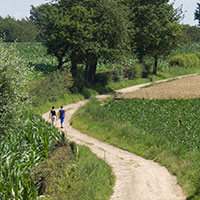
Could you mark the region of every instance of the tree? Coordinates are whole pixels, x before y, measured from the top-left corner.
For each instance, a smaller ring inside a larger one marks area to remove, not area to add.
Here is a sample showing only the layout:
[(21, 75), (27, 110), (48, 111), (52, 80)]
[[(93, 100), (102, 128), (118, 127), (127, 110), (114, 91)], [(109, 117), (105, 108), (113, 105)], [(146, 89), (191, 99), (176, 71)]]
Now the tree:
[(197, 20), (198, 20), (198, 26), (200, 26), (200, 3), (197, 3), (197, 7), (194, 14), (194, 19)]
[[(40, 21), (37, 23), (43, 26), (45, 38), (45, 44), (48, 48), (48, 52), (56, 56), (59, 62), (58, 67), (61, 69), (64, 62), (70, 60), (72, 64), (72, 70), (73, 77), (76, 73), (76, 67), (78, 63), (85, 63), (85, 74), (86, 80), (93, 82), (95, 77), (96, 69), (99, 58), (107, 58), (118, 54), (125, 41), (126, 34), (126, 24), (123, 16), (125, 15), (119, 7), (117, 2), (113, 0), (108, 1), (106, 0), (89, 0), (75, 1), (61, 0), (57, 3), (49, 5), (49, 9), (45, 9), (45, 17), (43, 18), (35, 17)], [(36, 13), (33, 9), (32, 16)]]
[(82, 45), (88, 36), (90, 32), (87, 27), (88, 14), (87, 10), (82, 7), (78, 6), (70, 1), (66, 5), (67, 1), (62, 1), (58, 4), (45, 4), (40, 6), (36, 8), (32, 7), (31, 14), (31, 19), (35, 21), (41, 28), (43, 30), (44, 44), (47, 48), (49, 54), (53, 55), (57, 58), (58, 62), (58, 69), (62, 69), (63, 64), (71, 60), (72, 66), (71, 72), (75, 77), (76, 72), (76, 66), (80, 59), (81, 52), (83, 49)]
[(200, 42), (200, 28), (196, 26), (191, 26), (187, 24), (186, 25), (182, 25), (181, 27), (183, 32), (184, 37), (184, 41), (191, 42)]
[(17, 55), (17, 51), (14, 44), (7, 48), (5, 46), (1, 39), (0, 40), (0, 53), (1, 57), (0, 62), (0, 97), (1, 95), (0, 102), (0, 133), (4, 133), (6, 129), (7, 130), (12, 127), (16, 127), (20, 120), (19, 119), (19, 114), (21, 113), (22, 109), (26, 102), (27, 98), (27, 84), (29, 80), (31, 71), (28, 67), (26, 67), (22, 59)]
[(31, 21), (27, 19), (25, 19), (17, 20), (9, 16), (5, 18), (1, 18), (0, 16), (0, 35), (3, 35), (6, 42), (12, 42), (16, 41), (21, 42), (31, 42), (36, 41), (38, 35), (38, 31), (34, 23)]
[(181, 30), (177, 22), (179, 18), (177, 14), (174, 10), (172, 5), (168, 4), (168, 0), (163, 0), (159, 1), (155, 0), (149, 0), (145, 1), (141, 0), (133, 0), (135, 1), (128, 0), (124, 0), (126, 4), (130, 9), (130, 14), (129, 18), (132, 23), (131, 29), (135, 29), (133, 32), (132, 43), (135, 47), (134, 51), (137, 55), (140, 63), (143, 63), (143, 58), (147, 55), (155, 57), (155, 61), (153, 73), (156, 74), (157, 68), (158, 57), (162, 55), (168, 54), (169, 52), (179, 44), (181, 35)]

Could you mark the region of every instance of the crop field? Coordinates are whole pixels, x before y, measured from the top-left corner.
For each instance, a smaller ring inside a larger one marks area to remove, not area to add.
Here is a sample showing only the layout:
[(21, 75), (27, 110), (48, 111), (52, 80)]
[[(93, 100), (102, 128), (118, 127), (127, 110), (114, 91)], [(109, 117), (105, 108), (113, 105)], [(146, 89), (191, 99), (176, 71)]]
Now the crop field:
[(155, 99), (184, 99), (199, 98), (200, 96), (200, 89), (199, 91), (200, 85), (200, 76), (191, 76), (174, 81), (166, 82), (168, 83), (158, 84), (152, 85), (151, 87), (143, 88), (137, 91), (129, 93), (123, 95), (124, 98), (136, 98)]
[(187, 192), (190, 199), (200, 199), (200, 142), (200, 98), (199, 88), (200, 80), (200, 75), (190, 77), (165, 83), (159, 84), (124, 95), (125, 99), (121, 98), (107, 100), (103, 103), (96, 100), (90, 102), (85, 107), (81, 108), (72, 121), (73, 126), (92, 136), (110, 143), (119, 147), (147, 158), (155, 160), (166, 166), (171, 172), (177, 176), (179, 182)]
[(4, 136), (1, 135), (0, 146), (0, 199), (4, 200), (9, 199), (37, 199), (37, 185), (33, 185), (33, 184), (29, 176), (29, 171), (32, 167), (36, 165), (46, 158), (49, 154), (51, 149), (57, 142), (61, 140), (61, 135), (59, 131), (58, 131), (47, 123), (39, 116), (35, 115), (30, 112), (24, 115), (21, 120), (24, 121), (23, 128), (16, 128), (16, 130)]

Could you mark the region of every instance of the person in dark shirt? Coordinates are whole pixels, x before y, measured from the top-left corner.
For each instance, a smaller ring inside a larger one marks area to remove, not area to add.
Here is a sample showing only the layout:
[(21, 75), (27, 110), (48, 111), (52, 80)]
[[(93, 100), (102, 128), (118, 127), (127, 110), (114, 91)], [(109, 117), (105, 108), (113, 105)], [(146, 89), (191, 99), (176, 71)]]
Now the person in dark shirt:
[(53, 126), (55, 126), (56, 120), (57, 120), (55, 108), (53, 105), (52, 108), (50, 112), (49, 117), (51, 120)]
[(59, 116), (61, 124), (61, 128), (63, 128), (63, 124), (65, 119), (65, 109), (64, 111), (63, 107), (62, 105), (59, 111)]

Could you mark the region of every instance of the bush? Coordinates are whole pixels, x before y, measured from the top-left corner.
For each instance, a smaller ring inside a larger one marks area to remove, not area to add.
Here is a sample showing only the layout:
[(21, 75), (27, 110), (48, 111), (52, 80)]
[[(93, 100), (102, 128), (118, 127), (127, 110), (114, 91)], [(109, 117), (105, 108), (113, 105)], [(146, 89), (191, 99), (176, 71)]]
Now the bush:
[(192, 54), (187, 54), (179, 55), (171, 57), (170, 61), (170, 65), (175, 66), (177, 66), (189, 68), (194, 68), (199, 66), (200, 62), (198, 55), (194, 53), (190, 53)]
[(57, 71), (53, 73), (49, 76), (47, 77), (43, 80), (39, 81), (39, 83), (35, 84), (35, 85), (30, 91), (30, 96), (32, 100), (32, 104), (35, 106), (39, 106), (46, 103), (47, 102), (51, 102), (55, 101), (61, 97), (69, 91), (73, 84), (72, 77), (69, 71), (67, 70), (63, 70), (65, 71)]
[(198, 52), (194, 54), (199, 58), (200, 61), (200, 52)]
[(123, 78), (123, 67), (120, 65), (118, 65), (114, 68), (113, 73), (112, 79), (114, 82), (118, 82), (122, 80)]
[(98, 93), (96, 90), (88, 88), (83, 88), (82, 92), (81, 93), (86, 99), (90, 99), (89, 98), (97, 95)]
[(151, 69), (152, 68), (150, 64), (144, 64), (142, 71), (142, 78), (144, 78), (148, 77), (149, 73), (150, 75)]
[(143, 65), (138, 64), (134, 64), (136, 65), (133, 65), (125, 67), (123, 71), (124, 71), (124, 77), (129, 79), (130, 80), (134, 80), (132, 79), (138, 78), (142, 76)]
[(104, 72), (103, 72), (96, 74), (95, 78), (95, 82), (97, 83), (101, 83), (102, 86), (106, 86), (108, 83), (112, 81), (113, 77), (113, 71), (106, 71)]
[(19, 117), (18, 117), (23, 108), (26, 104), (28, 98), (27, 93), (27, 87), (32, 73), (30, 69), (26, 64), (21, 58), (16, 48), (16, 44), (13, 44), (8, 47), (3, 43), (0, 37), (0, 133), (4, 133), (5, 129), (11, 128), (11, 126), (15, 128), (20, 122)]

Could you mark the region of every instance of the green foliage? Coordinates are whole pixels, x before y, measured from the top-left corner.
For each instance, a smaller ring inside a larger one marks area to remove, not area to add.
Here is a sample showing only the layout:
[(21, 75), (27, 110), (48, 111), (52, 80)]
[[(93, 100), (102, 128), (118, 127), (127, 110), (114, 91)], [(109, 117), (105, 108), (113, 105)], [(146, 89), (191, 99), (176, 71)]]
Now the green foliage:
[(83, 131), (94, 137), (108, 142), (122, 148), (138, 154), (147, 158), (156, 160), (169, 168), (171, 172), (177, 176), (180, 183), (183, 185), (190, 196), (190, 199), (200, 198), (199, 178), (200, 178), (199, 174), (200, 139), (199, 134), (200, 108), (200, 103), (199, 99), (187, 100), (163, 100), (127, 99), (121, 100), (112, 100), (105, 102), (102, 106), (102, 102), (93, 101), (82, 108), (80, 110), (72, 121), (73, 126), (78, 127)]
[(184, 35), (185, 37), (184, 39), (189, 42), (200, 42), (200, 28), (196, 26), (191, 26), (187, 24), (188, 25), (182, 25), (182, 28), (181, 26)]
[(15, 44), (12, 44), (9, 49), (5, 47), (1, 39), (0, 40), (0, 56), (1, 54), (0, 61), (0, 97), (1, 95), (0, 102), (0, 130), (1, 134), (5, 129), (12, 127), (11, 126), (15, 127), (19, 122), (19, 115), (18, 115), (26, 104), (28, 98), (27, 93), (28, 82), (30, 81), (31, 71), (23, 60), (20, 58)]
[(6, 42), (15, 42), (13, 41), (22, 42), (33, 42), (37, 40), (38, 38), (38, 30), (33, 22), (29, 20), (25, 19), (17, 20), (9, 16), (5, 18), (0, 17), (0, 36), (4, 36)]
[(66, 199), (77, 200), (94, 199), (98, 200), (108, 199), (112, 193), (112, 188), (114, 181), (114, 177), (111, 168), (103, 161), (97, 158), (87, 147), (81, 146), (76, 147), (79, 152), (76, 157), (71, 152), (69, 147), (66, 146), (56, 150), (49, 159), (34, 168), (32, 172), (32, 176), (36, 178), (33, 178), (41, 181), (39, 190), (43, 196), (41, 199), (46, 200), (52, 200), (57, 199), (62, 200)]
[(142, 75), (143, 65), (139, 64), (133, 64), (135, 65), (128, 66), (124, 68), (124, 77), (130, 79), (128, 80), (132, 80), (136, 78), (140, 78)]
[(119, 65), (116, 65), (114, 69), (113, 70), (112, 80), (115, 82), (120, 82), (124, 77), (123, 70), (123, 66)]
[(12, 131), (7, 132), (6, 136), (1, 136), (0, 145), (0, 193), (2, 199), (24, 199), (31, 200), (37, 198), (37, 186), (32, 184), (33, 183), (29, 176), (29, 172), (30, 168), (36, 165), (49, 155), (51, 149), (61, 138), (61, 134), (56, 129), (52, 127), (43, 120), (40, 116), (36, 115), (29, 111), (26, 111), (21, 117), (21, 121), (23, 124), (23, 126), (19, 127)]
[(194, 43), (193, 41), (192, 43), (188, 43), (184, 44), (180, 47), (174, 51), (172, 51), (171, 55), (179, 55), (184, 54), (195, 53), (200, 52), (200, 43), (198, 42)]
[(83, 88), (83, 91), (82, 89), (81, 94), (85, 97), (83, 98), (88, 99), (97, 95), (99, 93), (97, 91), (91, 88)]
[(177, 14), (174, 10), (172, 5), (167, 3), (169, 2), (165, 0), (159, 1), (148, 1), (148, 2), (140, 0), (131, 1), (127, 0), (126, 4), (129, 9), (129, 19), (132, 23), (129, 29), (133, 30), (132, 39), (133, 49), (135, 53), (136, 53), (141, 63), (145, 55), (156, 56), (164, 55), (168, 54), (174, 48), (178, 46), (181, 35), (181, 31), (180, 27), (177, 22), (178, 18)]
[(123, 10), (119, 8), (117, 2), (104, 0), (98, 1), (93, 0), (87, 1), (63, 1), (61, 0), (54, 4), (45, 4), (36, 8), (32, 7), (32, 17), (38, 25), (40, 25), (44, 31), (45, 42), (44, 43), (50, 54), (56, 56), (59, 62), (58, 67), (60, 69), (64, 63), (70, 60), (72, 67), (72, 73), (75, 77), (78, 63), (83, 63), (87, 66), (85, 68), (86, 72), (85, 75), (87, 81), (93, 82), (95, 77), (97, 63), (99, 58), (103, 57), (107, 59), (112, 58), (119, 54), (120, 51), (126, 42), (126, 34), (127, 30)]
[(106, 86), (108, 83), (112, 81), (113, 77), (113, 72), (111, 69), (110, 71), (106, 71), (99, 73), (98, 72), (95, 78), (95, 82), (97, 83), (101, 83), (102, 86)]
[(170, 65), (175, 66), (188, 67), (192, 68), (199, 67), (200, 63), (200, 58), (199, 60), (198, 54), (192, 53), (194, 54), (187, 54), (174, 56), (170, 58)]
[(57, 100), (63, 96), (64, 94), (69, 93), (70, 88), (72, 87), (73, 83), (71, 75), (68, 70), (63, 70), (65, 71), (58, 71), (54, 72), (48, 76), (44, 79), (39, 81), (34, 85), (32, 87), (30, 90), (29, 95), (30, 93), (30, 97), (34, 106), (39, 106), (46, 103), (47, 102), (52, 102)]
[[(19, 43), (15, 43), (15, 47), (18, 53), (18, 55), (25, 64), (25, 65), (31, 69), (33, 69), (32, 72), (32, 79), (39, 79), (43, 76), (51, 73), (57, 70), (57, 60), (53, 57), (47, 54), (47, 50), (42, 43), (36, 42), (17, 42)], [(6, 42), (7, 43), (3, 43), (3, 46), (8, 49), (13, 47), (13, 43), (10, 43)]]

